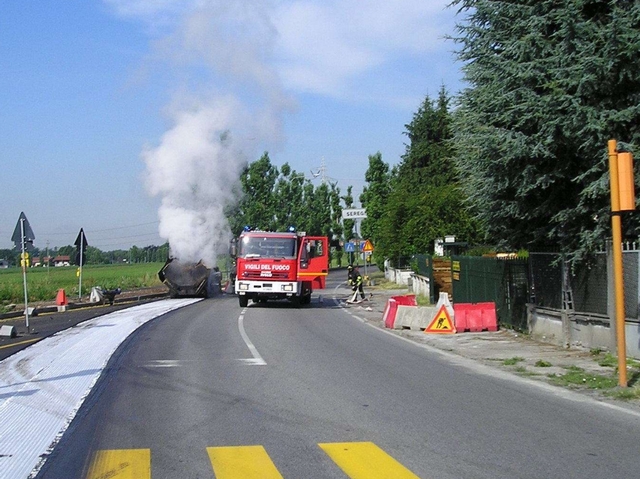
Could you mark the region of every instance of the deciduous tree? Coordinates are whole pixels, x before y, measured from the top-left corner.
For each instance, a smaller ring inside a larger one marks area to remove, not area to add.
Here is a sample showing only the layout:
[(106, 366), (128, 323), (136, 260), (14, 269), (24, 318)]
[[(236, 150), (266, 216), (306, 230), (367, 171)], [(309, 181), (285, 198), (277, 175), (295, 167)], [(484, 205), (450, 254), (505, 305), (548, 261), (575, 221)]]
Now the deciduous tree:
[(272, 163), (266, 151), (260, 159), (249, 164), (245, 167), (240, 176), (241, 190), (238, 203), (229, 213), (229, 219), (231, 230), (235, 235), (239, 234), (245, 225), (266, 230), (276, 227), (275, 202), (276, 198), (274, 192), (274, 188), (279, 174), (278, 170)]
[(378, 152), (373, 155), (369, 155), (368, 160), (369, 166), (365, 173), (365, 178), (366, 184), (360, 197), (360, 201), (367, 213), (367, 218), (362, 220), (362, 234), (363, 238), (372, 240), (375, 244), (380, 238), (381, 221), (385, 214), (385, 210), (390, 190), (390, 178), (389, 165), (382, 160), (382, 154)]

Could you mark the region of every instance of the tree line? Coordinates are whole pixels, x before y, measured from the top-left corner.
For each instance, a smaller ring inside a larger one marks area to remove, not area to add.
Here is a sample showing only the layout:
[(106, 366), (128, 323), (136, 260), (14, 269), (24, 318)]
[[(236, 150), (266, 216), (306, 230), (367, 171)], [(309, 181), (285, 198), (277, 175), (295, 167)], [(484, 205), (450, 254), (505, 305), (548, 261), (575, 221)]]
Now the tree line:
[[(166, 262), (169, 252), (169, 243), (158, 246), (152, 245), (143, 247), (133, 246), (127, 250), (121, 249), (109, 251), (104, 251), (92, 246), (87, 246), (83, 263), (96, 265), (105, 264), (139, 263), (152, 262)], [(76, 247), (72, 245), (67, 245), (62, 247), (40, 248), (34, 246), (29, 248), (29, 253), (31, 265), (33, 266), (33, 259), (37, 258), (40, 266), (47, 266), (45, 258), (49, 258), (49, 265), (53, 266), (53, 259), (60, 256), (69, 256), (71, 264), (74, 264), (77, 251)], [(20, 252), (15, 249), (0, 249), (0, 258), (8, 260), (12, 266), (20, 265)]]

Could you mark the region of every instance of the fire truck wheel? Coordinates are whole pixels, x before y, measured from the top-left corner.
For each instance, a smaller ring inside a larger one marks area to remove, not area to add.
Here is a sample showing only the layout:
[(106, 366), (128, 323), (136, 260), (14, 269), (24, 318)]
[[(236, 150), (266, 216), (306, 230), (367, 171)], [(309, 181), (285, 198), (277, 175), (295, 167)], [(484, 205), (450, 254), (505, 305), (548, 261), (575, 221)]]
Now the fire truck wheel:
[(239, 306), (243, 308), (248, 306), (248, 297), (244, 295), (240, 295), (239, 298)]

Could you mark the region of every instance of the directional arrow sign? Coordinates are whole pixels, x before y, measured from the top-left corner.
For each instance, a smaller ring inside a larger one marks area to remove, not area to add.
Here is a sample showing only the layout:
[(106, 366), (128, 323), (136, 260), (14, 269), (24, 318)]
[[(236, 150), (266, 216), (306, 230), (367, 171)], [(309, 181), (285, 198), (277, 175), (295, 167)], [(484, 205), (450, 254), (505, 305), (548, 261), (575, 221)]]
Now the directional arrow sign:
[(83, 251), (85, 250), (88, 245), (86, 238), (86, 236), (83, 230), (83, 228), (81, 228), (79, 233), (74, 243), (74, 245), (78, 248), (82, 247)]
[(76, 251), (76, 265), (79, 266), (77, 274), (79, 278), (79, 299), (82, 300), (82, 270), (86, 255), (86, 249), (88, 245), (83, 229), (81, 228), (77, 237), (75, 241)]
[(25, 242), (25, 247), (32, 244), (35, 238), (33, 231), (24, 213), (25, 212), (21, 212), (17, 223), (12, 236), (11, 239), (14, 243), (16, 247), (20, 250), (23, 248), (21, 246), (23, 241)]
[(86, 258), (86, 251), (88, 244), (82, 227), (76, 239), (74, 244), (76, 247), (76, 265), (83, 266)]

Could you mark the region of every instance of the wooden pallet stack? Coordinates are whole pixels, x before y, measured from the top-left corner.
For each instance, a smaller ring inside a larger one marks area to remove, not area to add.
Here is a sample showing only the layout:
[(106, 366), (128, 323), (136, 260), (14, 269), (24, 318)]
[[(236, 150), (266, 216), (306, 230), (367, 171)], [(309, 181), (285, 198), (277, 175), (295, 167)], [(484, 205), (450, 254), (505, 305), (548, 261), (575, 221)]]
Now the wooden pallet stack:
[(453, 291), (452, 282), (451, 260), (442, 258), (433, 258), (433, 274), (436, 287), (436, 292), (446, 292), (451, 299)]

